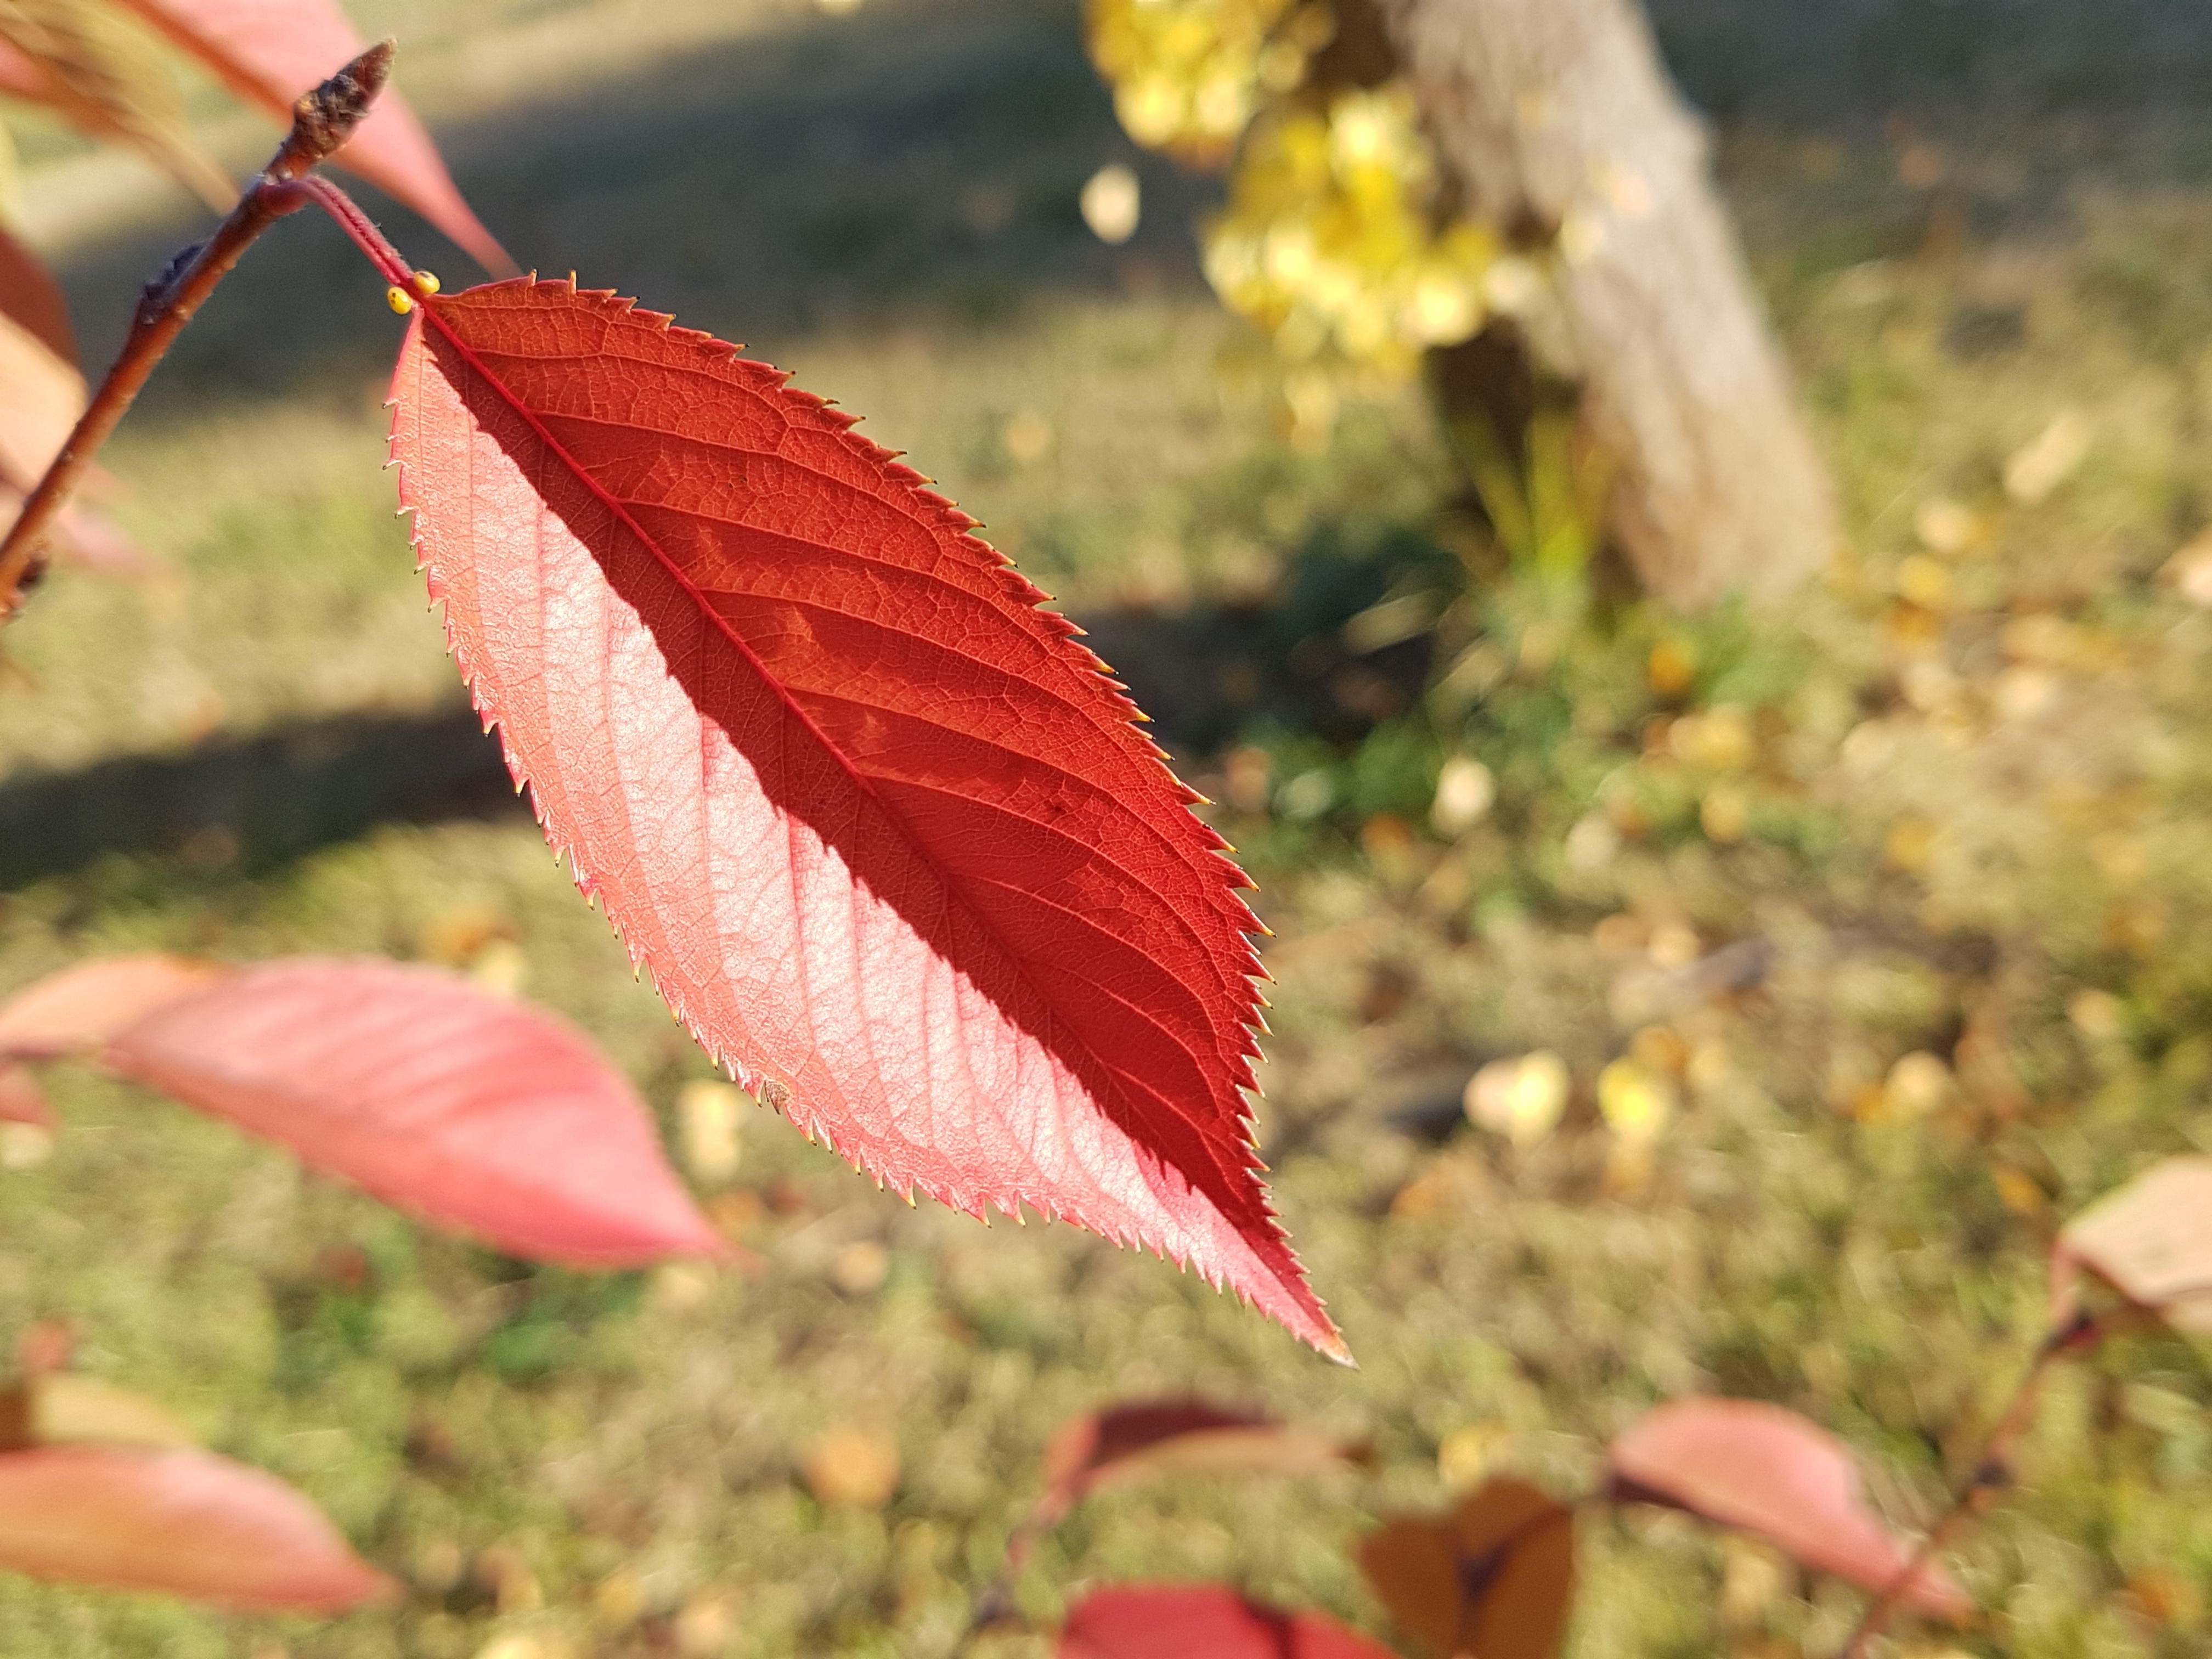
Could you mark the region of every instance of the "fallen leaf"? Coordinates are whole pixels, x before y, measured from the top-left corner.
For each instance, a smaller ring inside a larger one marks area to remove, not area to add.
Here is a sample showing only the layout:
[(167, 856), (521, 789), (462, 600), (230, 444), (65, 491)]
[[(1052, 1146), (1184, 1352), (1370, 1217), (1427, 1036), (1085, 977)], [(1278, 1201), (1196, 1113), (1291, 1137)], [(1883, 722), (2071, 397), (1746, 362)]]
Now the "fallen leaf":
[(1362, 1571), (1398, 1626), (1438, 1659), (1550, 1659), (1559, 1646), (1573, 1599), (1575, 1581), (1573, 1512), (1539, 1489), (1516, 1479), (1488, 1480), (1442, 1517), (1402, 1519), (1387, 1524), (1364, 1541), (1358, 1556)]
[[(294, 101), (356, 58), (365, 43), (333, 0), (118, 0), (214, 72), (241, 99), (289, 123)], [(422, 216), (470, 253), (487, 271), (504, 275), (515, 266), (464, 201), (428, 134), (398, 92), (388, 87), (334, 159)]]
[(240, 1608), (335, 1611), (383, 1596), (390, 1583), (360, 1560), (323, 1516), (299, 1492), (264, 1473), (201, 1451), (70, 1446), (0, 1453), (0, 1567), (41, 1577), (171, 1594)]
[(880, 1510), (896, 1492), (902, 1468), (896, 1441), (882, 1431), (848, 1425), (825, 1432), (807, 1444), (801, 1463), (801, 1473), (811, 1492), (824, 1505)]
[(697, 1179), (709, 1185), (724, 1185), (735, 1176), (741, 1161), (741, 1145), (738, 1136), (739, 1110), (754, 1103), (735, 1086), (710, 1080), (693, 1080), (682, 1086), (676, 1103), (684, 1164)]
[(1539, 1049), (1520, 1056), (1493, 1061), (1481, 1067), (1469, 1081), (1463, 1096), (1464, 1110), (1472, 1122), (1506, 1137), (1516, 1148), (1526, 1152), (1542, 1141), (1556, 1127), (1568, 1103), (1571, 1082), (1566, 1062), (1553, 1051)]
[[(1830, 1433), (1796, 1413), (1765, 1402), (1694, 1397), (1657, 1407), (1613, 1441), (1609, 1453), (1616, 1491), (1624, 1498), (1664, 1504), (1765, 1537), (1804, 1565), (1879, 1592), (1889, 1589), (1911, 1565), (1911, 1554), (1864, 1504), (1858, 1471), (1849, 1450)], [(1958, 1619), (1972, 1610), (1972, 1602), (1938, 1564), (1929, 1563), (1905, 1585), (1902, 1598), (1926, 1612)]]
[(1058, 1659), (1394, 1659), (1387, 1649), (1325, 1615), (1310, 1612), (1290, 1613), (1245, 1599), (1226, 1586), (1121, 1585), (1091, 1593), (1070, 1610), (1056, 1650)]
[(2087, 1267), (2139, 1307), (2151, 1310), (2179, 1330), (2212, 1333), (2212, 1158), (2185, 1156), (2164, 1159), (2065, 1224), (2054, 1245), (2051, 1276), (2054, 1329), (2064, 1328), (2079, 1313), (2080, 1271)]
[(567, 282), (513, 281), (418, 303), (394, 380), (393, 458), (458, 663), (548, 831), (682, 1020), (760, 1098), (902, 1194), (920, 1189), (973, 1215), (1030, 1208), (1164, 1254), (1244, 1296), (1326, 1353), (1346, 1354), (1268, 1207), (1246, 1112), (1259, 1004), (1243, 880), (1098, 663), (957, 512), (829, 408), (720, 343)]
[(2092, 434), (2088, 422), (2075, 410), (2062, 410), (2036, 438), (2013, 453), (2005, 461), (2002, 475), (2006, 492), (2014, 501), (2030, 507), (2042, 502), (2071, 476), (2088, 453)]

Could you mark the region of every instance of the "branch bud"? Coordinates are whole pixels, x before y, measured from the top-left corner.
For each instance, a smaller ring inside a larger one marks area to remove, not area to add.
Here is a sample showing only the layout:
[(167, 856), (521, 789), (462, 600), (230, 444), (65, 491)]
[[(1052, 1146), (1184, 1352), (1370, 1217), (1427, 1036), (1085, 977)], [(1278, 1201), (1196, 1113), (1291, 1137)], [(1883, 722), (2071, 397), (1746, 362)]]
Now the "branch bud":
[(268, 169), (268, 177), (287, 180), (297, 178), (337, 150), (367, 117), (388, 79), (397, 42), (388, 39), (368, 47), (357, 58), (294, 104), (294, 128)]

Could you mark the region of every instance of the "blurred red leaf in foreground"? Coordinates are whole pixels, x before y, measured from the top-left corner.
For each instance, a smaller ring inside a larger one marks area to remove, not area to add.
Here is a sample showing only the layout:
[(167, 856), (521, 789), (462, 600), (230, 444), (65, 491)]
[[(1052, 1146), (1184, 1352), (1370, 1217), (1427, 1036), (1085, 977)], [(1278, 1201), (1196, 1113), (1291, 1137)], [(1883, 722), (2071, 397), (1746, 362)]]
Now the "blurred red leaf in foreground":
[(242, 1608), (337, 1610), (388, 1593), (390, 1583), (359, 1559), (324, 1516), (301, 1494), (260, 1471), (198, 1450), (58, 1446), (0, 1453), (0, 1567), (38, 1577), (178, 1595)]
[(2077, 1313), (2080, 1270), (2087, 1267), (2138, 1306), (2154, 1312), (2179, 1330), (2212, 1333), (2212, 1158), (2186, 1155), (2164, 1160), (2102, 1199), (2064, 1225), (2054, 1248), (2051, 1275), (2054, 1328), (2063, 1328)]
[(1489, 1480), (1441, 1518), (1406, 1518), (1387, 1524), (1364, 1541), (1359, 1558), (1363, 1571), (1398, 1626), (1437, 1659), (1547, 1659), (1558, 1650), (1571, 1609), (1576, 1583), (1573, 1512), (1538, 1488), (1512, 1478)]
[(959, 513), (831, 409), (726, 344), (568, 282), (513, 281), (419, 301), (394, 380), (393, 456), (457, 661), (547, 830), (684, 1023), (762, 1098), (903, 1194), (919, 1188), (972, 1214), (1027, 1206), (1170, 1256), (1244, 1295), (1325, 1352), (1345, 1355), (1267, 1202), (1245, 1112), (1259, 1005), (1243, 880), (1101, 665)]
[[(77, 353), (65, 301), (52, 275), (36, 256), (4, 228), (0, 228), (0, 315), (9, 319), (42, 344), (58, 362), (72, 368), (77, 363)], [(7, 90), (3, 82), (0, 82), (0, 91)]]
[[(12, 522), (26, 495), (66, 442), (85, 404), (85, 384), (72, 362), (59, 356), (45, 334), (58, 327), (66, 331), (66, 319), (43, 314), (34, 281), (0, 300), (0, 530)], [(57, 547), (109, 574), (136, 574), (148, 561), (117, 528), (82, 501), (64, 505), (55, 523)], [(42, 274), (33, 262), (25, 280)], [(0, 260), (0, 282), (6, 277), (5, 263)]]
[[(360, 53), (364, 42), (333, 0), (120, 0), (184, 50), (198, 58), (244, 100), (289, 122), (294, 100)], [(464, 201), (426, 131), (398, 92), (386, 88), (367, 118), (334, 158), (430, 221), (492, 273), (505, 273), (514, 264)]]
[(93, 1053), (151, 1011), (186, 994), (227, 971), (216, 963), (171, 955), (150, 953), (96, 959), (61, 971), (33, 983), (0, 1005), (0, 1052), (15, 1060), (41, 1060)]
[[(1859, 1473), (1849, 1450), (1829, 1432), (1785, 1408), (1756, 1401), (1696, 1397), (1658, 1407), (1613, 1441), (1609, 1454), (1618, 1496), (1680, 1507), (1706, 1519), (1762, 1535), (1807, 1565), (1879, 1592), (1895, 1583), (1911, 1565), (1911, 1555), (1863, 1504)], [(1972, 1601), (1940, 1566), (1931, 1562), (1915, 1574), (1901, 1598), (1924, 1611), (1958, 1619), (1972, 1610)]]
[(285, 959), (236, 970), (159, 957), (88, 963), (35, 985), (0, 1009), (0, 1053), (21, 1058), (82, 1049), (111, 1069), (289, 1146), (305, 1161), (434, 1223), (465, 1231), (514, 1254), (590, 1267), (636, 1265), (676, 1253), (721, 1254), (724, 1246), (666, 1166), (651, 1119), (629, 1085), (581, 1036), (544, 1012), (495, 997), (442, 971), (373, 960)]
[(59, 1125), (35, 1079), (20, 1065), (0, 1065), (0, 1121), (21, 1123), (52, 1131)]
[(1387, 1648), (1320, 1613), (1289, 1613), (1246, 1600), (1224, 1585), (1185, 1586), (1119, 1586), (1095, 1592), (1071, 1610), (1056, 1650), (1058, 1659), (1395, 1659)]

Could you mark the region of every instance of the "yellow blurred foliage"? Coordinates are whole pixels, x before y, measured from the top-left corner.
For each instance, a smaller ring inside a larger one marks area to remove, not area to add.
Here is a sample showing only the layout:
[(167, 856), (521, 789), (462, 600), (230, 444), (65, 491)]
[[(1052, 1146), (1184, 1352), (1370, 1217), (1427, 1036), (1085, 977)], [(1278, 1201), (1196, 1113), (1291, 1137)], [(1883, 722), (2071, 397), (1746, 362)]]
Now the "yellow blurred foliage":
[(1413, 372), (1425, 349), (1471, 337), (1493, 308), (1515, 308), (1532, 301), (1541, 276), (1529, 260), (1504, 256), (1488, 228), (1436, 210), (1437, 170), (1407, 89), (1396, 81), (1375, 88), (1326, 89), (1309, 85), (1310, 60), (1334, 35), (1334, 21), (1326, 5), (1279, 0), (1091, 0), (1086, 27), (1091, 58), (1112, 87), (1120, 124), (1137, 143), (1200, 167), (1230, 167), (1229, 203), (1203, 229), (1206, 274), (1225, 303), (1266, 333), (1284, 368), (1285, 404), (1295, 440), (1308, 447), (1325, 441), (1346, 392), (1387, 389)]

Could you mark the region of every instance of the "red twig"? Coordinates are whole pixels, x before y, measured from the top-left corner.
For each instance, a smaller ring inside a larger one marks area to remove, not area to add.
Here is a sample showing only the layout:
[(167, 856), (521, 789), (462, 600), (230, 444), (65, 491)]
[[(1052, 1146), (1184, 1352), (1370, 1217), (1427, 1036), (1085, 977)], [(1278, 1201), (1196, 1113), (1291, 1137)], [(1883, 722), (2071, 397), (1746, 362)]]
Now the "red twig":
[(2013, 1480), (2012, 1456), (2034, 1418), (2043, 1378), (2056, 1358), (2094, 1346), (2104, 1333), (2098, 1320), (2085, 1315), (2046, 1338), (1946, 1511), (1927, 1532), (1904, 1570), (1870, 1601), (1840, 1652), (1838, 1659), (1865, 1659), (1866, 1650), (1884, 1629), (1907, 1589), (1968, 1526), (1985, 1513)]
[(0, 544), (0, 621), (13, 616), (21, 605), (25, 587), (42, 570), (45, 535), (91, 462), (185, 324), (252, 243), (274, 222), (313, 201), (333, 216), (393, 283), (412, 283), (404, 262), (342, 191), (304, 175), (338, 148), (366, 117), (388, 77), (395, 45), (387, 40), (372, 47), (295, 105), (293, 127), (266, 167), (209, 240), (180, 252), (144, 291), (124, 346), (64, 446)]

